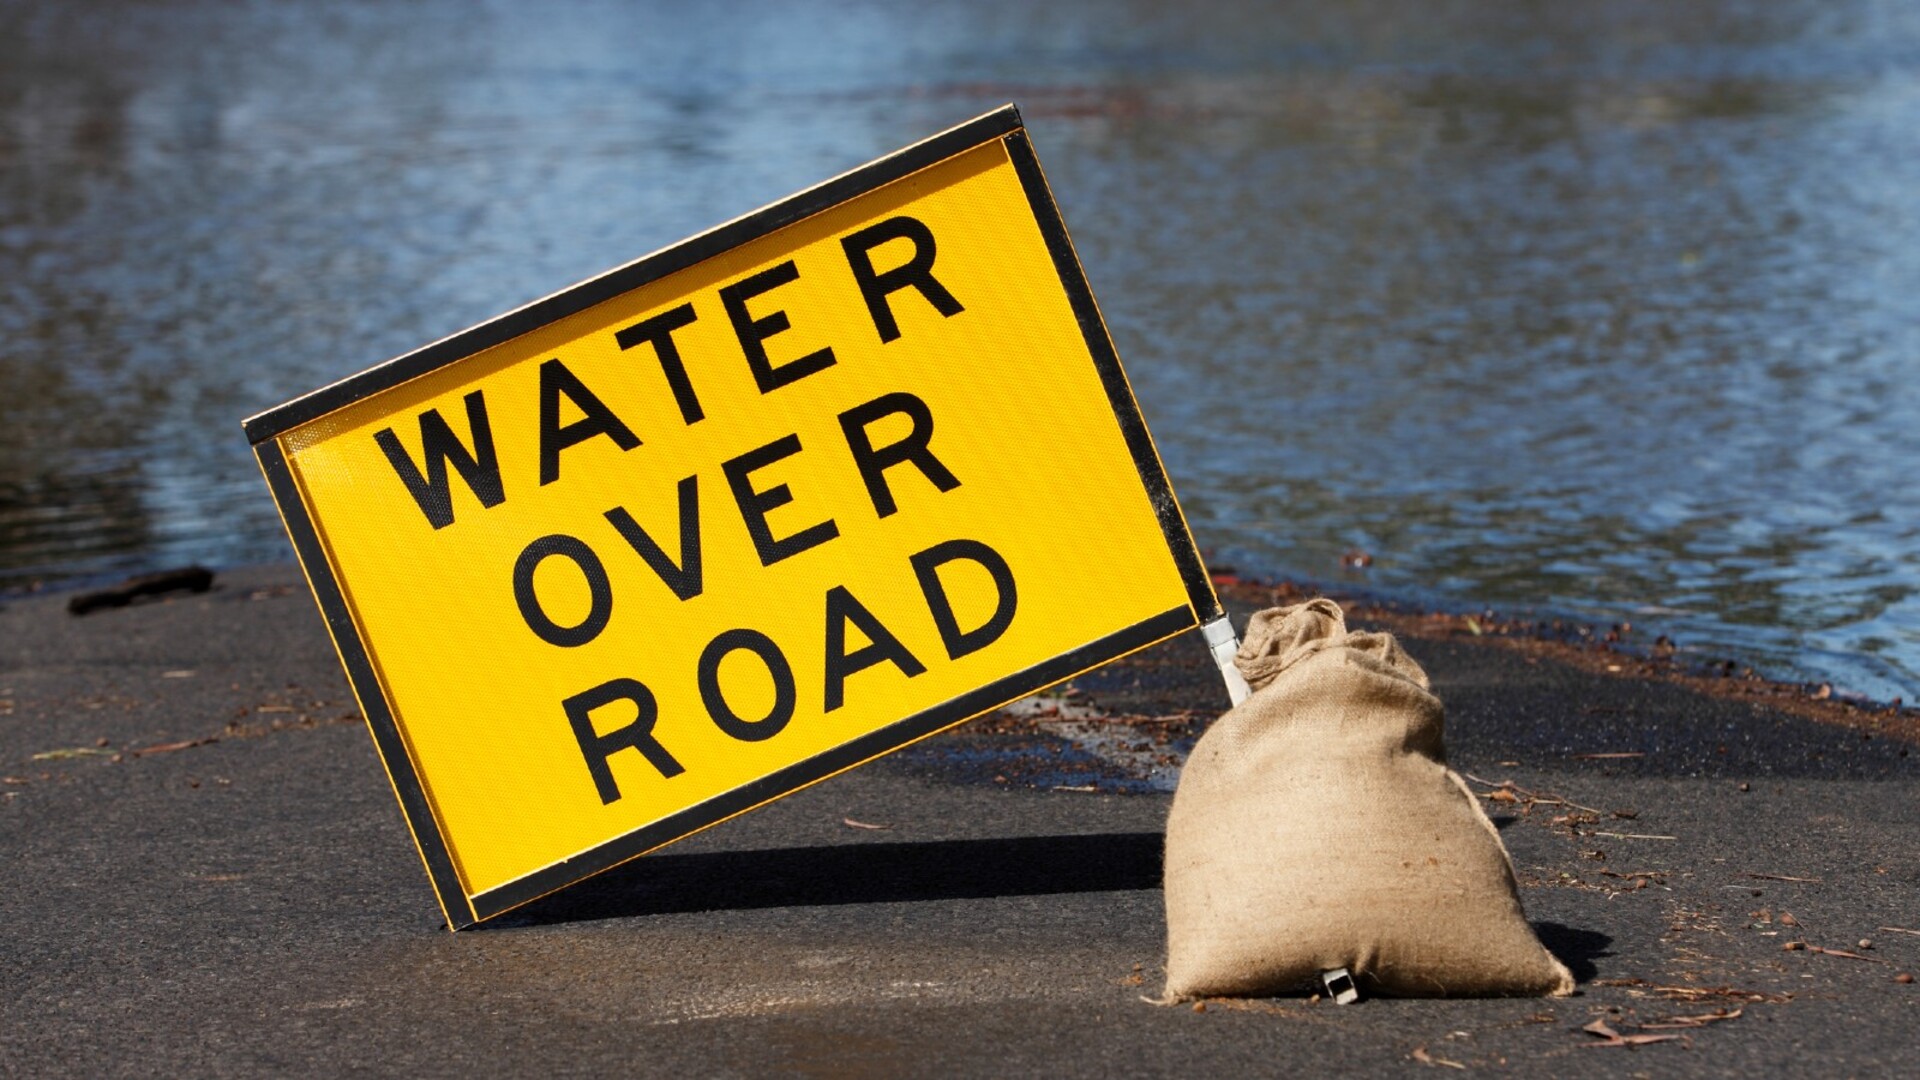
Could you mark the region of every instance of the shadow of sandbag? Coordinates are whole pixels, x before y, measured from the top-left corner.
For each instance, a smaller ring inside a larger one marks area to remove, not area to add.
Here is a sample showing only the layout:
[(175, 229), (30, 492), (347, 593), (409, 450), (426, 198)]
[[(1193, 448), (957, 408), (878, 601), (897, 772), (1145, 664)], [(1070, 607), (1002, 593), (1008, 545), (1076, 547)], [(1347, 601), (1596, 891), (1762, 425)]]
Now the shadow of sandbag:
[(1608, 935), (1594, 931), (1578, 929), (1551, 922), (1535, 922), (1532, 926), (1541, 943), (1563, 963), (1567, 966), (1578, 983), (1588, 983), (1598, 976), (1598, 970), (1594, 961), (1614, 955), (1609, 949), (1614, 939)]

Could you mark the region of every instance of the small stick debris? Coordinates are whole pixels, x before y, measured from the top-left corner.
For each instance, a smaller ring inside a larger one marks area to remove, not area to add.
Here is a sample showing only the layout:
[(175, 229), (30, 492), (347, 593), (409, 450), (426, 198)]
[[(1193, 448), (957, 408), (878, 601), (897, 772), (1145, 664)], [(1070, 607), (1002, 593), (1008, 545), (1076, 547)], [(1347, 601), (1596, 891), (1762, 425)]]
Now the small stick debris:
[(1591, 835), (1613, 838), (1624, 839), (1663, 841), (1676, 841), (1678, 837), (1667, 835), (1639, 834), (1632, 834), (1602, 831), (1594, 831)]
[(1729, 1009), (1719, 1009), (1711, 1013), (1686, 1016), (1675, 1016), (1641, 1025), (1643, 1030), (1666, 1029), (1696, 1029), (1712, 1023), (1736, 1019), (1743, 1015), (1744, 1010), (1740, 1008)]
[(1464, 1063), (1431, 1055), (1424, 1046), (1416, 1047), (1409, 1056), (1415, 1061), (1430, 1066), (1440, 1066), (1463, 1070), (1468, 1069)]
[(54, 761), (96, 756), (111, 756), (114, 751), (93, 746), (86, 747), (63, 748), (32, 754), (31, 761)]
[(878, 824), (859, 821), (850, 817), (845, 817), (842, 822), (846, 827), (863, 830), (888, 831), (894, 827), (890, 824)]
[(1806, 952), (1884, 964), (1889, 962), (1879, 958), (1862, 955), (1858, 953), (1842, 950), (1809, 945), (1805, 946)]
[(141, 749), (130, 751), (131, 756), (137, 757), (174, 752), (219, 742), (217, 737), (206, 737), (154, 745)]
[[(1527, 804), (1526, 809), (1530, 810), (1533, 805), (1555, 805), (1564, 806), (1600, 817), (1603, 811), (1576, 803), (1557, 794), (1531, 791), (1517, 785), (1511, 779), (1499, 782), (1492, 782), (1462, 771), (1461, 776), (1466, 780), (1494, 790), (1484, 797), (1497, 802), (1521, 802)], [(1502, 792), (1506, 794), (1505, 798), (1499, 797)]]
[(1664, 885), (1667, 875), (1666, 871), (1654, 871), (1621, 873), (1608, 870), (1600, 870), (1603, 876), (1619, 879), (1627, 883), (1626, 888), (1633, 890), (1643, 889), (1653, 885)]
[(1645, 752), (1597, 752), (1569, 755), (1574, 760), (1616, 760), (1640, 758), (1646, 756)]
[(1682, 1036), (1669, 1034), (1653, 1035), (1636, 1033), (1622, 1035), (1603, 1020), (1596, 1020), (1580, 1029), (1604, 1041), (1585, 1044), (1590, 1047), (1635, 1046), (1681, 1039)]
[(1920, 930), (1887, 926), (1883, 926), (1878, 928), (1881, 932), (1892, 932), (1920, 936)]
[(1821, 883), (1823, 879), (1815, 877), (1801, 877), (1764, 873), (1745, 873), (1740, 876), (1752, 879), (1802, 883)]
[(1593, 985), (1641, 988), (1670, 1000), (1693, 1002), (1717, 999), (1757, 1003), (1783, 1003), (1792, 999), (1793, 994), (1776, 994), (1724, 986), (1712, 987), (1656, 984), (1640, 978), (1596, 979)]

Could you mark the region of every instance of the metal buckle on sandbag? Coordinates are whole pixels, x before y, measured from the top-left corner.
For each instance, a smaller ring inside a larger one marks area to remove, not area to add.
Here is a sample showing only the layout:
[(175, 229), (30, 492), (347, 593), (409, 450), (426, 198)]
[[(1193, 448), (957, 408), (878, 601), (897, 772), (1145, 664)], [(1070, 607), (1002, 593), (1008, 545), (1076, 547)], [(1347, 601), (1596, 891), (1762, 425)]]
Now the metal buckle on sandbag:
[(1226, 685), (1231, 704), (1237, 706), (1251, 694), (1251, 688), (1234, 663), (1234, 658), (1239, 646), (1238, 638), (1228, 618), (1224, 615), (1202, 625), (1201, 629), (1206, 643)]
[(1344, 1005), (1357, 1002), (1360, 996), (1357, 986), (1348, 969), (1342, 967), (1322, 972), (1321, 979), (1328, 995), (1336, 1004)]

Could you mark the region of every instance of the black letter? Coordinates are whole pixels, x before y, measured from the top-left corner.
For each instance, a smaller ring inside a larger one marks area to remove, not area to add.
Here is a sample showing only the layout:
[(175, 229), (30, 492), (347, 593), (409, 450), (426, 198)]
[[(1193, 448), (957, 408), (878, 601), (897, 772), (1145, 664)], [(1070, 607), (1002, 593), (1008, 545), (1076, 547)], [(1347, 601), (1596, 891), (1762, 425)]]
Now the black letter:
[[(639, 438), (557, 358), (544, 362), (540, 368), (540, 483), (543, 487), (559, 478), (559, 451), (598, 435), (607, 435), (625, 452), (641, 444)], [(559, 397), (563, 392), (584, 414), (583, 418), (563, 427), (559, 423)]]
[(615, 336), (619, 348), (626, 350), (644, 342), (651, 342), (684, 421), (688, 425), (703, 419), (704, 414), (672, 336), (672, 332), (696, 321), (696, 314), (690, 302), (618, 331)]
[[(659, 715), (656, 699), (645, 685), (633, 679), (617, 678), (592, 689), (565, 699), (563, 705), (590, 773), (604, 805), (620, 799), (621, 793), (606, 761), (612, 754), (624, 748), (637, 749), (664, 779), (678, 775), (685, 770), (651, 733)], [(591, 719), (591, 712), (618, 700), (632, 701), (638, 709), (636, 717), (630, 724), (601, 735), (596, 734)]]
[[(525, 622), (541, 640), (560, 647), (575, 647), (587, 644), (600, 634), (610, 619), (613, 598), (609, 579), (600, 560), (584, 542), (566, 534), (554, 534), (539, 538), (528, 544), (516, 560), (513, 581), (515, 599)], [(582, 622), (572, 627), (560, 626), (547, 616), (534, 589), (534, 575), (541, 562), (555, 554), (570, 559), (578, 566), (586, 580), (591, 594), (590, 612)]]
[[(1014, 617), (1017, 601), (1014, 579), (1008, 564), (997, 552), (982, 542), (955, 538), (909, 557), (950, 659), (957, 659), (987, 646), (1004, 634)], [(998, 594), (996, 610), (984, 624), (972, 631), (962, 632), (938, 573), (938, 567), (958, 559), (968, 559), (984, 567), (991, 575)]]
[[(840, 414), (839, 420), (859, 472), (879, 516), (883, 518), (896, 512), (897, 507), (884, 475), (885, 469), (904, 462), (911, 462), (942, 492), (959, 487), (961, 482), (927, 449), (933, 430), (933, 419), (927, 405), (919, 397), (903, 392), (888, 394)], [(895, 413), (907, 415), (913, 424), (906, 436), (891, 444), (877, 449), (873, 447), (865, 429), (881, 417)]]
[(702, 557), (699, 528), (697, 475), (685, 478), (678, 484), (681, 565), (677, 566), (669, 559), (662, 548), (623, 507), (615, 507), (603, 515), (679, 598), (684, 601), (700, 594), (703, 588)]
[[(711, 641), (698, 661), (698, 683), (703, 701), (710, 716), (722, 732), (740, 741), (762, 741), (779, 733), (794, 716), (797, 693), (791, 667), (777, 645), (765, 635), (749, 629), (737, 629), (724, 632)], [(767, 668), (774, 684), (775, 701), (767, 715), (756, 722), (738, 717), (724, 698), (719, 685), (719, 668), (726, 655), (735, 650), (750, 651), (759, 657)]]
[(447, 465), (450, 461), (485, 508), (504, 502), (504, 491), (482, 391), (475, 390), (465, 396), (464, 401), (475, 444), (474, 454), (467, 451), (435, 408), (418, 416), (426, 472), (425, 477), (404, 449), (391, 427), (375, 433), (376, 441), (434, 529), (441, 529), (454, 523), (451, 490), (447, 480)]
[(789, 328), (790, 322), (784, 311), (775, 311), (755, 321), (745, 308), (747, 300), (798, 279), (798, 272), (794, 261), (790, 260), (720, 289), (720, 296), (759, 389), (764, 394), (833, 365), (836, 359), (829, 346), (774, 368), (763, 345), (765, 340)]
[[(868, 308), (882, 343), (889, 342), (901, 336), (888, 301), (888, 294), (911, 285), (946, 318), (965, 310), (951, 293), (934, 278), (931, 271), (935, 255), (935, 240), (927, 225), (912, 217), (898, 216), (843, 238), (842, 243), (849, 265)], [(875, 273), (871, 259), (871, 249), (893, 239), (909, 239), (915, 250), (906, 263), (883, 273)]]
[[(844, 681), (847, 676), (889, 660), (908, 677), (918, 676), (926, 670), (898, 638), (889, 631), (845, 587), (835, 586), (826, 595), (825, 711), (830, 712), (840, 708), (844, 701)], [(846, 652), (846, 626), (851, 621), (869, 640), (869, 644), (851, 653)]]
[(772, 463), (800, 452), (802, 446), (795, 433), (725, 462), (723, 468), (745, 524), (765, 567), (839, 536), (837, 526), (831, 518), (786, 538), (776, 541), (766, 520), (766, 514), (772, 509), (794, 501), (788, 485), (781, 484), (763, 491), (756, 491), (752, 486), (751, 473)]

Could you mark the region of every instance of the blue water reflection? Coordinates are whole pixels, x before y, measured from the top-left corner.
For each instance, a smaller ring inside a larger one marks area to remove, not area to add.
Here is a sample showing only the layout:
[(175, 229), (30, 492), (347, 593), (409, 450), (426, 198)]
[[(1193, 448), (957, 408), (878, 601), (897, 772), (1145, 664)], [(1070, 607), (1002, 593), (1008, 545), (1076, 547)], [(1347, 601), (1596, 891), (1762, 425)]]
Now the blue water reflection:
[(1906, 472), (1920, 447), (1920, 153), (1920, 17), (1907, 5), (1862, 3), (1509, 5), (1486, 3), (763, 3), (0, 3), (0, 585), (63, 580), (179, 562), (284, 559), (288, 549), (237, 429), (238, 418), (607, 268), (1010, 99), (1019, 100), (1200, 542), (1243, 569), (1332, 579), (1347, 548), (1375, 553), (1366, 584), (1390, 592), (1457, 603), (1534, 606), (1675, 633), (1685, 644), (1886, 698), (1920, 687), (1920, 499)]

